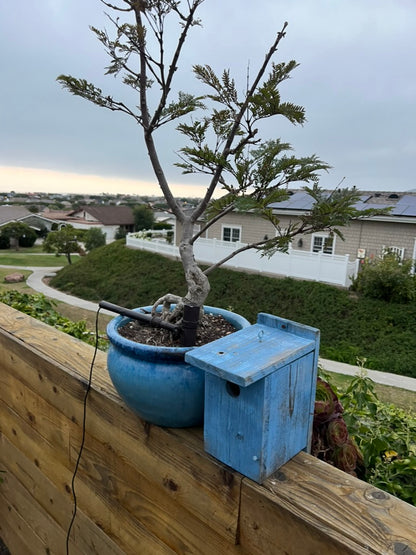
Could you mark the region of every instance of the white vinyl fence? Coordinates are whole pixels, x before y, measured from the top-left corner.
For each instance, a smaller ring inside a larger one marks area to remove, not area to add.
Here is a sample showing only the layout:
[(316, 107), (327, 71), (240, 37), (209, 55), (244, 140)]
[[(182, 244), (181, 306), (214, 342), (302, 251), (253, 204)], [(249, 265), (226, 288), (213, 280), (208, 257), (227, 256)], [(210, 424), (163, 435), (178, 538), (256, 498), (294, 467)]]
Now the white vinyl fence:
[[(241, 270), (248, 270), (258, 273), (292, 277), (309, 280), (323, 282), (348, 287), (351, 282), (351, 277), (356, 276), (358, 269), (358, 260), (350, 262), (349, 255), (331, 255), (320, 253), (313, 253), (290, 249), (288, 254), (282, 253), (275, 253), (271, 258), (263, 257), (255, 250), (247, 250), (237, 255), (223, 265), (226, 267)], [(196, 241), (194, 251), (195, 257), (198, 262), (212, 264), (221, 260), (234, 251), (244, 246), (243, 243), (221, 241), (216, 239), (207, 239), (201, 238)], [(171, 245), (162, 240), (150, 240), (140, 239), (129, 233), (126, 238), (126, 245), (130, 247), (154, 252), (174, 257), (179, 257), (179, 250), (177, 246)]]

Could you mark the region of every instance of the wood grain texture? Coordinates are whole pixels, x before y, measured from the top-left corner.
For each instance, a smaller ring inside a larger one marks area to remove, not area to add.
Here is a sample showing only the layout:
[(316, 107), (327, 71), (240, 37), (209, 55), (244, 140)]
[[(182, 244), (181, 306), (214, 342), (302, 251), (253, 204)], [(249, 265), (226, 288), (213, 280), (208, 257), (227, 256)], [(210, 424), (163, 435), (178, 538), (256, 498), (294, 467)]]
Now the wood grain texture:
[[(196, 442), (192, 434), (188, 440), (178, 444), (178, 437), (185, 438), (183, 431), (173, 431), (147, 425), (118, 404), (115, 412), (114, 401), (92, 390), (88, 405), (88, 435), (96, 437), (120, 457), (129, 459), (140, 474), (154, 487), (163, 489), (166, 496), (174, 497), (176, 502), (181, 503), (217, 533), (222, 531), (224, 536), (235, 541), (238, 515), (239, 483), (241, 476), (226, 469), (215, 460), (207, 458), (200, 440)], [(19, 398), (28, 400), (22, 405), (33, 409), (23, 411), (22, 417), (33, 427), (35, 420), (43, 421), (45, 425), (41, 432), (49, 441), (62, 448), (56, 458), (65, 458), (64, 451), (68, 449), (68, 434), (65, 440), (61, 437), (65, 429), (73, 429), (73, 454), (70, 462), (64, 463), (70, 472), (75, 463), (76, 451), (80, 443), (80, 424), (82, 420), (82, 396), (84, 392), (83, 384), (77, 381), (78, 389), (74, 385), (72, 376), (59, 377), (62, 372), (51, 366), (41, 367), (34, 353), (29, 353), (29, 361), (20, 358), (27, 353), (27, 345), (21, 345), (15, 349), (13, 357), (14, 363), (3, 367), (9, 369), (9, 381), (13, 382), (13, 376), (19, 377), (20, 382), (16, 381), (17, 391), (11, 394), (9, 404), (14, 399), (13, 408), (18, 410)], [(35, 409), (36, 404), (42, 404), (42, 398), (46, 398), (55, 411), (53, 419), (43, 417), (51, 408), (46, 404)], [(30, 398), (35, 391), (38, 396), (37, 400)], [(32, 451), (39, 450), (36, 443)], [(205, 469), (207, 480), (203, 479)], [(37, 459), (39, 464), (42, 452)], [(47, 459), (42, 464), (47, 466)]]
[[(233, 552), (237, 536), (239, 491), (241, 476), (226, 469), (203, 452), (200, 429), (188, 435), (183, 430), (169, 430), (147, 425), (125, 408), (109, 382), (105, 366), (105, 355), (99, 353), (93, 375), (93, 385), (87, 405), (87, 424), (85, 448), (76, 482), (79, 506), (97, 527), (113, 537), (126, 552), (135, 552), (133, 546), (141, 546), (146, 553), (194, 552), (198, 553)], [(83, 401), (92, 353), (92, 348), (77, 341), (67, 344), (67, 336), (6, 308), (6, 324), (2, 323), (0, 331), (0, 383), (1, 389), (0, 416), (3, 432), (13, 446), (37, 468), (67, 502), (71, 505), (70, 484), (81, 439)], [(150, 537), (154, 543), (153, 549), (146, 542)]]
[(205, 450), (226, 464), (259, 483), (263, 481), (300, 451), (307, 449), (310, 445), (317, 374), (317, 357), (319, 346), (319, 331), (269, 314), (259, 314), (261, 322), (224, 337), (214, 342), (192, 350), (186, 354), (185, 360), (206, 371), (205, 382), (204, 440)]
[[(297, 455), (261, 486), (247, 479), (204, 452), (201, 429), (165, 429), (147, 424), (128, 411), (112, 387), (106, 369), (105, 354), (99, 352), (93, 374), (93, 385), (88, 398), (85, 447), (75, 483), (79, 509), (71, 536), (72, 554), (128, 555), (217, 554), (300, 554), (416, 554), (414, 535), (416, 509), (304, 454)], [(9, 546), (13, 555), (61, 554), (73, 506), (70, 484), (81, 440), (83, 404), (93, 351), (90, 347), (3, 305), (0, 317), (0, 467), (6, 470), (5, 483), (0, 486), (0, 534)]]
[[(69, 502), (67, 492), (64, 493), (58, 490), (54, 483), (44, 475), (42, 471), (36, 466), (18, 449), (2, 435), (0, 439), (0, 446), (6, 462), (6, 483), (8, 487), (10, 478), (16, 479), (25, 490), (28, 497), (33, 499), (33, 503), (38, 504), (44, 515), (49, 515), (60, 529), (65, 533), (65, 538), (72, 515), (73, 504)], [(82, 510), (78, 509), (76, 518), (71, 535), (71, 555), (75, 546), (83, 554), (97, 554), (102, 555), (106, 554), (121, 555), (125, 553), (117, 545), (100, 527), (91, 522)], [(56, 543), (54, 549), (62, 552), (64, 543)], [(12, 488), (10, 496), (15, 503)]]
[[(247, 480), (243, 480), (241, 510), (241, 546), (251, 554), (263, 553), (295, 555), (299, 554), (342, 555), (346, 554), (411, 555), (416, 554), (416, 508), (326, 464), (302, 452), (284, 466), (261, 486)], [(277, 547), (270, 550), (271, 544)]]

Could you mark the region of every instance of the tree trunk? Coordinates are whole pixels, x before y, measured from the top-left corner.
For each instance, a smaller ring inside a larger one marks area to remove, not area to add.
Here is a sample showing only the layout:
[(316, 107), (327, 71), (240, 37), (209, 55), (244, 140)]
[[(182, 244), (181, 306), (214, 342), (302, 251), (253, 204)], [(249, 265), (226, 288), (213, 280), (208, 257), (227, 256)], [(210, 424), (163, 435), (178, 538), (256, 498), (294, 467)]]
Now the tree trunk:
[(179, 246), (179, 250), (187, 284), (188, 290), (183, 302), (202, 307), (210, 291), (210, 285), (207, 277), (199, 267), (195, 260), (192, 240), (194, 224), (190, 219), (186, 218), (183, 222), (182, 236), (181, 241)]
[[(191, 241), (193, 234), (193, 223), (189, 218), (182, 221), (182, 237), (180, 242), (179, 249), (182, 264), (187, 285), (187, 292), (184, 297), (168, 294), (157, 300), (153, 307), (152, 312), (155, 313), (157, 306), (163, 304), (162, 317), (168, 321), (178, 323), (182, 320), (183, 312), (183, 308), (185, 304), (201, 307), (203, 306), (210, 290), (210, 286), (208, 278), (199, 267), (194, 257), (194, 250)], [(170, 312), (170, 304), (176, 303), (175, 309)]]
[(210, 291), (210, 287), (208, 279), (199, 267), (194, 258), (193, 249), (193, 245), (186, 243), (181, 243), (179, 248), (182, 262), (184, 269), (188, 289), (187, 293), (183, 299), (185, 303), (201, 307), (204, 303)]

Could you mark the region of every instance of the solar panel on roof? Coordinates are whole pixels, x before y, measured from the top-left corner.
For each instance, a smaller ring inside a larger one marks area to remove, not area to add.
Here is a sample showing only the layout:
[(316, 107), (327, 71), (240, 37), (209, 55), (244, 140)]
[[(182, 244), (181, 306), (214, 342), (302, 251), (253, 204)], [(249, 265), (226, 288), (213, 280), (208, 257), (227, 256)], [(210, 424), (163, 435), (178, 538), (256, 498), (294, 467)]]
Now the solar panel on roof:
[(416, 195), (404, 195), (396, 204), (391, 212), (392, 215), (403, 216), (416, 216)]
[(405, 195), (398, 201), (397, 205), (405, 205), (416, 206), (416, 195)]
[(278, 208), (290, 210), (306, 210), (311, 208), (314, 202), (313, 198), (312, 198), (304, 191), (300, 191), (295, 193), (287, 200), (280, 202), (271, 204), (271, 208)]
[(416, 216), (416, 205), (412, 205), (414, 206), (407, 206), (401, 215), (406, 216)]

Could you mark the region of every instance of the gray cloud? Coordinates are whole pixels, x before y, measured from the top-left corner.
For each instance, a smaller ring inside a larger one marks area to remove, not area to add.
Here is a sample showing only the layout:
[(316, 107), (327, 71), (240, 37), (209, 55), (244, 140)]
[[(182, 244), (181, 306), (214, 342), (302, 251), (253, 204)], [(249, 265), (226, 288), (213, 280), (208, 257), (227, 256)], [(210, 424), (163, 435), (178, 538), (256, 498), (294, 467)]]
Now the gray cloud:
[[(253, 73), (261, 62), (266, 50), (285, 20), (289, 22), (287, 36), (281, 45), (277, 60), (295, 59), (301, 64), (290, 81), (282, 85), (282, 96), (306, 107), (308, 123), (302, 128), (296, 128), (278, 119), (267, 125), (268, 136), (279, 136), (292, 143), (298, 154), (317, 154), (332, 165), (334, 169), (321, 180), (324, 186), (335, 186), (344, 176), (346, 185), (367, 189), (407, 190), (416, 188), (413, 169), (416, 147), (416, 83), (414, 25), (416, 18), (416, 5), (413, 0), (348, 0), (260, 0), (255, 3), (244, 0), (206, 0), (201, 9), (203, 27), (194, 29), (180, 74), (180, 88), (197, 90), (198, 84), (192, 80), (191, 68), (194, 63), (209, 63), (219, 71), (230, 66), (240, 88), (244, 89), (248, 65)], [(55, 81), (58, 74), (65, 73), (87, 78), (114, 95), (127, 95), (114, 78), (103, 75), (107, 57), (87, 26), (110, 27), (99, 0), (42, 1), (36, 2), (3, 3), (0, 20), (0, 45), (2, 50), (0, 100), (0, 164), (28, 166), (124, 177), (149, 178), (151, 173), (138, 127), (125, 116), (102, 110), (64, 92)], [(159, 137), (165, 163), (172, 164), (179, 145), (172, 134), (164, 131)], [(187, 180), (171, 167), (168, 174), (177, 181)]]

